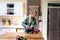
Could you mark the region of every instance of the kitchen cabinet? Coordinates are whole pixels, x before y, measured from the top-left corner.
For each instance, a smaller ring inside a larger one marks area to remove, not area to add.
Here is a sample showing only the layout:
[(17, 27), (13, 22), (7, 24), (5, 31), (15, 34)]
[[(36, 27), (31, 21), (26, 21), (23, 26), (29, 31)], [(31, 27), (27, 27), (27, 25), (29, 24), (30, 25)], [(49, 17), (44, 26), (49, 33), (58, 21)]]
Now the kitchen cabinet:
[(0, 15), (6, 15), (7, 12), (5, 11), (7, 11), (6, 8), (7, 10), (6, 3), (0, 2)]
[(15, 8), (14, 6), (15, 16), (23, 16), (23, 2), (18, 3), (20, 2), (14, 4)]
[(10, 28), (4, 27), (6, 28), (2, 27), (2, 29), (0, 26), (0, 32), (16, 32), (16, 29), (14, 28)]
[(0, 2), (0, 16), (23, 16), (23, 2)]
[[(20, 2), (14, 1), (13, 3), (11, 0), (10, 2), (6, 2), (6, 1), (3, 2), (4, 1), (0, 2), (0, 30), (1, 32), (16, 32), (16, 28), (18, 28), (22, 26), (20, 24), (19, 27), (17, 25), (18, 22), (19, 22), (20, 19), (19, 18), (23, 17), (23, 1), (20, 1)], [(11, 19), (12, 21), (11, 21), (11, 25), (9, 25), (8, 20), (10, 20)], [(2, 22), (2, 20), (5, 20), (6, 22)], [(7, 25), (4, 25), (4, 23)], [(22, 23), (20, 22), (19, 24)], [(14, 19), (14, 20), (13, 20)], [(21, 19), (22, 20), (22, 19)], [(15, 22), (16, 21), (16, 22)], [(11, 26), (12, 25), (12, 26)], [(15, 25), (15, 26), (14, 26)]]
[[(17, 32), (18, 31), (19, 32), (25, 32), (23, 31), (24, 29), (25, 28), (20, 25), (12, 25), (10, 26), (0, 26), (0, 31), (3, 32)], [(18, 30), (18, 29), (19, 29), (20, 30)], [(17, 31), (16, 31), (16, 30), (17, 30)]]
[(16, 29), (11, 29), (13, 28), (9, 29), (2, 29), (2, 32), (16, 32)]

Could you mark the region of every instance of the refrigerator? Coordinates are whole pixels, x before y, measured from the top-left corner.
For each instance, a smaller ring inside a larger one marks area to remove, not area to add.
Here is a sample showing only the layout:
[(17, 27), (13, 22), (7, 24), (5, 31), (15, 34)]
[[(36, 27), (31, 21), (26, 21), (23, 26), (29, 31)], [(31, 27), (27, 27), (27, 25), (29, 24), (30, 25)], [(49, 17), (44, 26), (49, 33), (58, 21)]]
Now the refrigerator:
[(47, 25), (48, 23), (47, 28), (47, 40), (60, 40), (60, 35), (59, 37), (60, 33), (60, 7), (49, 7), (48, 10), (48, 20)]

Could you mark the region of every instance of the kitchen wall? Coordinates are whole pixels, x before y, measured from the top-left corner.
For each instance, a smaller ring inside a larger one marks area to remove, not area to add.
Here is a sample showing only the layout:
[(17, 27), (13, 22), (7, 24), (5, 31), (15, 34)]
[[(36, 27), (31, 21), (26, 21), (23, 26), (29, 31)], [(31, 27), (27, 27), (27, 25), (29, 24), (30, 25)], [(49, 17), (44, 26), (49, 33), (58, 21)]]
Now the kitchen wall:
[(22, 21), (23, 21), (24, 17), (0, 17), (0, 21), (1, 23), (0, 24), (1, 24), (0, 27), (2, 25), (3, 25), (2, 23), (1, 25), (2, 21), (3, 19), (8, 20), (8, 19), (11, 20), (11, 25), (14, 25), (12, 26), (17, 25), (21, 25)]
[(37, 1), (33, 0), (27, 0), (27, 15), (29, 15), (29, 6), (32, 5), (36, 5), (40, 6), (40, 0), (35, 0)]
[(44, 40), (47, 40), (47, 0), (41, 0), (41, 5), (42, 17), (42, 35), (43, 33)]
[[(27, 0), (27, 15), (29, 15), (29, 6), (32, 5), (39, 6), (39, 14), (40, 12), (40, 11), (41, 7), (40, 9), (41, 5), (40, 7), (41, 3), (40, 0), (35, 0), (37, 1), (33, 0)], [(42, 27), (41, 29), (42, 25), (42, 22), (39, 22), (39, 29), (41, 32)]]

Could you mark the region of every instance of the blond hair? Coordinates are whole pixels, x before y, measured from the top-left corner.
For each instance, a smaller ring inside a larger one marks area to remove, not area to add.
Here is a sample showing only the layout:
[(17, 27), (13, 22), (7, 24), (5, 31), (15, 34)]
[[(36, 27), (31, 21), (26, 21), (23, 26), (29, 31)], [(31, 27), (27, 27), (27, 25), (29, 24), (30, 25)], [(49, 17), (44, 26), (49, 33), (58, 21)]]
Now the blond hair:
[(37, 12), (35, 11), (33, 11), (29, 16), (29, 24), (32, 20), (32, 14), (35, 12), (36, 12), (37, 15)]

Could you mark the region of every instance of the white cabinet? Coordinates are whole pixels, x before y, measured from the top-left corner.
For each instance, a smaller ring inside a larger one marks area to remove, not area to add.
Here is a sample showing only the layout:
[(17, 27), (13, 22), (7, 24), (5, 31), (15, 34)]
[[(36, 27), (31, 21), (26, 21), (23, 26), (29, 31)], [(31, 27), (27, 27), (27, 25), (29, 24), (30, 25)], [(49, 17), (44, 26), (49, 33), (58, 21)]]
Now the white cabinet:
[(23, 16), (23, 2), (0, 2), (0, 16), (4, 15), (5, 16)]
[(0, 15), (6, 15), (6, 10), (7, 12), (6, 8), (7, 10), (6, 3), (0, 2)]
[(4, 33), (0, 27), (0, 35), (3, 35)]
[(0, 28), (0, 32), (16, 32), (16, 29), (10, 28)]
[(7, 28), (6, 29), (2, 29), (3, 32), (16, 32), (16, 29), (12, 29), (11, 27), (11, 29)]
[(16, 2), (14, 6), (15, 6), (14, 9), (15, 15), (18, 16), (23, 16), (23, 2), (18, 3)]

